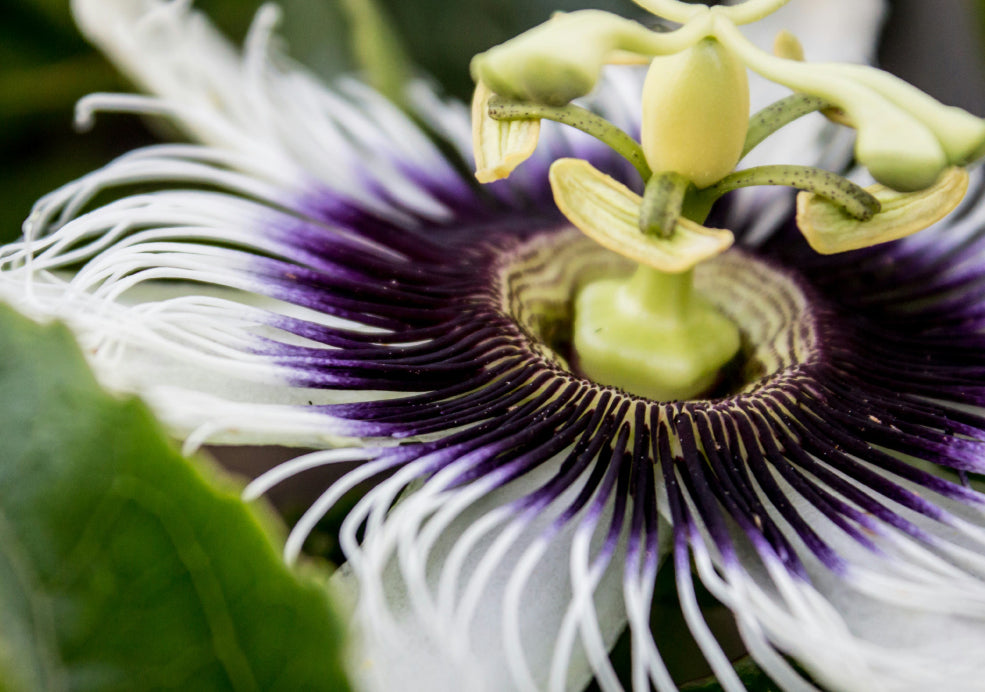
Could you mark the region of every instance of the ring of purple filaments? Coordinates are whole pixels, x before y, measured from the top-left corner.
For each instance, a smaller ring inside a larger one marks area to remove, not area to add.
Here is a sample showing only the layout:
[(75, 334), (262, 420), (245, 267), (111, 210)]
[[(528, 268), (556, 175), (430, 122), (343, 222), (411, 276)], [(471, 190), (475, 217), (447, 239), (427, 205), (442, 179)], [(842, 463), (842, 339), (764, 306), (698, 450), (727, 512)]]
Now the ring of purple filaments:
[[(610, 502), (615, 505), (603, 554), (610, 554), (628, 527), (630, 564), (643, 551), (655, 556), (661, 491), (673, 526), (677, 567), (686, 567), (689, 545), (701, 541), (699, 526), (708, 532), (726, 565), (735, 559), (735, 526), (761, 553), (777, 557), (793, 575), (808, 579), (792, 535), (831, 571), (843, 571), (845, 560), (811, 525), (788, 497), (791, 489), (861, 546), (877, 551), (873, 537), (886, 524), (932, 546), (936, 539), (895, 507), (950, 525), (953, 516), (909, 485), (960, 503), (985, 505), (966, 477), (985, 471), (985, 420), (969, 407), (985, 405), (985, 389), (967, 375), (985, 372), (984, 306), (973, 287), (983, 281), (982, 270), (951, 271), (949, 261), (956, 254), (981, 251), (985, 237), (974, 233), (952, 248), (932, 240), (878, 247), (834, 257), (815, 256), (789, 225), (754, 252), (735, 250), (708, 270), (711, 298), (728, 314), (740, 302), (745, 313), (736, 318), (747, 342), (729, 378), (705, 399), (655, 403), (588, 381), (571, 368), (577, 356), (565, 351), (572, 292), (586, 279), (617, 270), (622, 262), (580, 238), (551, 212), (491, 212), (487, 205), (458, 200), (452, 221), (409, 228), (351, 205), (329, 204), (311, 211), (342, 231), (300, 222), (291, 232), (293, 245), (307, 258), (305, 266), (272, 261), (270, 295), (374, 329), (345, 329), (282, 317), (276, 327), (331, 348), (277, 344), (278, 361), (297, 370), (296, 386), (407, 393), (396, 398), (319, 407), (355, 436), (385, 440), (374, 463), (390, 471), (427, 458), (419, 473), (426, 478), (455, 463), (461, 470), (450, 487), (484, 479), (504, 485), (561, 456), (552, 478), (513, 502), (518, 513), (535, 512), (579, 482), (581, 490), (550, 531), (582, 514), (596, 522)], [(904, 460), (913, 456), (941, 470), (934, 474)], [(767, 338), (755, 329), (772, 318), (779, 324)], [(708, 223), (729, 220), (726, 203)], [(741, 296), (731, 294), (729, 284), (746, 288)], [(981, 182), (968, 198), (982, 195)], [(769, 353), (766, 364), (754, 354)]]

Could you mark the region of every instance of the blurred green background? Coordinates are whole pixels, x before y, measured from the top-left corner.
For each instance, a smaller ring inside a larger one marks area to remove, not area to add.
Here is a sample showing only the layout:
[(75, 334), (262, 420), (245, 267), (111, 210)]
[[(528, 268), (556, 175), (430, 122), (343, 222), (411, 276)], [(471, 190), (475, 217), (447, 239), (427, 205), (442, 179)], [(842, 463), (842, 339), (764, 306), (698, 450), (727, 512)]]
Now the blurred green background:
[[(125, 116), (102, 116), (93, 131), (80, 135), (72, 129), (73, 103), (88, 92), (127, 89), (127, 85), (80, 37), (72, 24), (67, 0), (0, 0), (0, 215), (0, 242), (16, 237), (33, 201), (49, 190), (104, 163), (113, 156), (153, 139), (139, 119)], [(639, 10), (628, 0), (378, 0), (415, 67), (434, 76), (450, 92), (466, 99), (470, 88), (467, 69), (469, 56), (546, 19), (552, 10), (595, 6), (633, 16)], [(881, 57), (884, 66), (944, 100), (985, 116), (985, 0), (894, 0)], [(366, 9), (365, 0), (282, 0), (284, 19), (282, 30), (292, 55), (326, 77), (355, 69), (350, 16)], [(242, 37), (259, 2), (252, 0), (197, 0), (197, 4), (236, 40)]]

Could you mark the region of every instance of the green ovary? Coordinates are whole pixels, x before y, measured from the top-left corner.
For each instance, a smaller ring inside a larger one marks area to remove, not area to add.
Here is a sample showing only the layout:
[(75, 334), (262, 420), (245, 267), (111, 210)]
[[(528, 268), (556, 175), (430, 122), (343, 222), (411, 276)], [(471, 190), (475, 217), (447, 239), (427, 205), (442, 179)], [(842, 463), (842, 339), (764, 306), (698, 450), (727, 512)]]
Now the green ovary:
[(701, 189), (713, 184), (733, 170), (742, 152), (748, 127), (749, 111), (749, 94), (746, 67), (731, 50), (716, 40), (709, 38), (680, 53), (655, 58), (651, 64), (644, 85), (642, 104), (641, 143), (648, 164), (655, 173), (672, 171), (682, 175)]
[(717, 381), (721, 368), (737, 354), (740, 345), (739, 328), (693, 291), (692, 273), (666, 274), (641, 265), (630, 278), (601, 280), (587, 285), (576, 297), (574, 329), (574, 346), (581, 374), (601, 384), (618, 387), (632, 394), (660, 401), (694, 398), (709, 390)]

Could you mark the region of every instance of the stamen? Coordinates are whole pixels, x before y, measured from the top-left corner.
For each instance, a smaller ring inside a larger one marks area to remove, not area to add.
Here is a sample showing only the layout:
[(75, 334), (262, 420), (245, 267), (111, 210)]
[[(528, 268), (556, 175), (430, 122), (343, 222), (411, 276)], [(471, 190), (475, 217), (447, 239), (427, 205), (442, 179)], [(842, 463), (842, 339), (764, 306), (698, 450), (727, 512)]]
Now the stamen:
[(943, 106), (932, 97), (893, 75), (859, 65), (829, 65), (824, 68), (835, 75), (853, 80), (883, 97), (895, 105), (906, 110), (932, 131), (939, 141), (951, 165), (966, 165), (985, 155), (985, 121), (959, 108)]
[(829, 103), (818, 97), (805, 94), (795, 93), (764, 108), (753, 115), (749, 122), (749, 126), (744, 146), (740, 158), (744, 157), (753, 149), (768, 137), (792, 122), (810, 113), (830, 107)]
[(625, 132), (604, 118), (583, 108), (571, 104), (561, 107), (554, 107), (527, 102), (513, 101), (497, 96), (489, 99), (488, 114), (493, 120), (507, 121), (548, 119), (575, 128), (601, 141), (632, 164), (644, 181), (650, 180), (652, 173), (646, 162), (641, 146)]
[(640, 23), (606, 12), (594, 10), (582, 10), (576, 12), (555, 14), (551, 20), (473, 58), (469, 68), (475, 81), (484, 83), (495, 93), (520, 100), (555, 105), (563, 105), (592, 91), (598, 81), (603, 66), (613, 59), (624, 62), (627, 53), (648, 56), (673, 54), (687, 48), (708, 34), (708, 22), (693, 22), (679, 30), (665, 33), (651, 31)]
[[(915, 191), (931, 186), (950, 162), (933, 128), (927, 125), (928, 116), (916, 117), (913, 102), (902, 106), (882, 94), (883, 80), (876, 78), (873, 85), (858, 73), (875, 72), (869, 68), (847, 73), (835, 66), (813, 65), (777, 58), (761, 50), (750, 42), (728, 21), (720, 21), (715, 24), (714, 35), (734, 52), (745, 66), (773, 81), (800, 92), (816, 95), (843, 109), (857, 127), (856, 157), (870, 172), (877, 181), (901, 191)], [(950, 145), (955, 151), (976, 152), (981, 143), (977, 131), (969, 138), (962, 131), (962, 141)]]
[(672, 235), (680, 217), (685, 195), (692, 183), (678, 173), (669, 172), (652, 176), (646, 186), (640, 211), (639, 224), (640, 230), (647, 235), (654, 235), (661, 238), (668, 238)]
[(784, 29), (778, 32), (774, 39), (773, 48), (774, 55), (780, 58), (801, 62), (805, 62), (805, 55), (803, 47), (798, 38), (790, 31)]
[(724, 178), (717, 183), (699, 192), (698, 195), (711, 203), (726, 193), (743, 187), (769, 185), (790, 186), (819, 195), (829, 200), (853, 217), (862, 221), (867, 220), (880, 211), (881, 205), (877, 198), (860, 186), (834, 173), (814, 167), (786, 165), (756, 167), (736, 172)]

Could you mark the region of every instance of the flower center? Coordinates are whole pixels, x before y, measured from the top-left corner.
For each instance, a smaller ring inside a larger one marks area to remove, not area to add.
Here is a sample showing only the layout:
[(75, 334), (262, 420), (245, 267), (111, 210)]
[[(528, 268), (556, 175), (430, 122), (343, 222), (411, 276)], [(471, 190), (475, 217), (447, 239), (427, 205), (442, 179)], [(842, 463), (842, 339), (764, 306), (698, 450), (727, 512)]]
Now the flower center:
[(818, 299), (794, 276), (744, 250), (735, 249), (697, 267), (694, 272), (694, 293), (738, 327), (740, 344), (736, 356), (700, 392), (682, 397), (652, 397), (634, 387), (601, 381), (586, 372), (574, 347), (576, 300), (585, 287), (610, 279), (630, 275), (634, 269), (633, 263), (616, 254), (599, 250), (596, 244), (571, 227), (534, 236), (503, 257), (497, 271), (502, 311), (514, 322), (531, 352), (556, 368), (603, 385), (612, 385), (632, 394), (655, 400), (705, 399), (750, 392), (820, 355), (820, 340), (815, 318)]
[[(788, 0), (751, 0), (728, 8), (668, 0), (636, 0), (649, 10), (684, 25), (672, 32), (654, 32), (633, 21), (597, 10), (563, 14), (475, 57), (470, 67), (477, 84), (472, 112), (476, 177), (483, 183), (505, 178), (536, 149), (542, 120), (553, 120), (595, 136), (632, 164), (642, 180), (635, 190), (580, 158), (562, 158), (551, 163), (548, 176), (557, 208), (573, 225), (602, 246), (639, 265), (634, 273), (575, 287), (569, 360), (585, 377), (655, 401), (690, 399), (713, 389), (739, 350), (741, 326), (729, 319), (730, 286), (720, 294), (706, 293), (691, 282), (695, 268), (726, 251), (734, 240), (730, 230), (702, 226), (717, 200), (731, 190), (752, 185), (785, 185), (799, 189), (796, 224), (815, 250), (828, 255), (899, 239), (931, 225), (955, 208), (967, 190), (967, 174), (962, 167), (985, 154), (985, 120), (944, 106), (891, 76), (863, 66), (805, 63), (803, 49), (793, 34), (780, 33), (772, 54), (749, 42), (736, 27), (777, 11)], [(865, 189), (837, 173), (799, 165), (739, 166), (741, 160), (764, 139), (793, 120), (817, 109), (857, 130), (855, 157), (880, 184)], [(606, 64), (628, 61), (651, 65), (642, 86), (640, 140), (572, 101), (593, 92)], [(796, 93), (750, 116), (748, 69), (792, 89)]]

